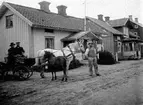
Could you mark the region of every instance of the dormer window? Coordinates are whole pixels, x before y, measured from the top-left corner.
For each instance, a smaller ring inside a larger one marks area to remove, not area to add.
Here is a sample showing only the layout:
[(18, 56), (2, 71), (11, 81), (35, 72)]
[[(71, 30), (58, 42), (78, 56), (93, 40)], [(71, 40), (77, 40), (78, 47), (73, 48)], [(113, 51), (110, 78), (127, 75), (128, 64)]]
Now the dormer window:
[(13, 26), (13, 15), (8, 15), (10, 16), (6, 16), (6, 28), (12, 28)]

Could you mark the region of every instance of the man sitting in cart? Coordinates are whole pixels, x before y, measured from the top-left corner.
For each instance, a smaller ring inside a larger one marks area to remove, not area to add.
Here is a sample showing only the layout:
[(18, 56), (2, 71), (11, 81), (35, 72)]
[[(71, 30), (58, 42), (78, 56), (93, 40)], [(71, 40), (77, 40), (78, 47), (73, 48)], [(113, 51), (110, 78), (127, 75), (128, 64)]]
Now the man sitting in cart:
[(17, 63), (24, 63), (25, 56), (24, 55), (25, 51), (24, 51), (23, 47), (20, 46), (20, 42), (16, 42), (15, 53), (16, 64)]
[(25, 51), (24, 51), (23, 47), (20, 46), (20, 42), (16, 42), (16, 46), (15, 49), (16, 55), (24, 56)]
[(8, 64), (13, 65), (15, 61), (15, 53), (16, 55), (15, 50), (15, 45), (12, 41), (10, 44), (10, 48), (8, 50)]

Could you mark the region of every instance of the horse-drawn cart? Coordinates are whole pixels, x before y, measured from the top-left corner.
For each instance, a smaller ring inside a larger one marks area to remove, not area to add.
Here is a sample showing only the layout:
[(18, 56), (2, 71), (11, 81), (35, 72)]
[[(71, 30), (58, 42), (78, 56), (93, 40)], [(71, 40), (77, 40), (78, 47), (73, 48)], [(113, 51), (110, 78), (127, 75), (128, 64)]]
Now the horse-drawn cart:
[(35, 62), (36, 61), (32, 58), (23, 57), (19, 56), (15, 56), (15, 59), (13, 63), (11, 64), (10, 65), (7, 61), (3, 62), (0, 62), (0, 75), (2, 76), (3, 80), (7, 74), (8, 76), (8, 74), (10, 71), (13, 76), (14, 77), (18, 77), (19, 80), (25, 80), (29, 78), (33, 75), (33, 71), (31, 67)]

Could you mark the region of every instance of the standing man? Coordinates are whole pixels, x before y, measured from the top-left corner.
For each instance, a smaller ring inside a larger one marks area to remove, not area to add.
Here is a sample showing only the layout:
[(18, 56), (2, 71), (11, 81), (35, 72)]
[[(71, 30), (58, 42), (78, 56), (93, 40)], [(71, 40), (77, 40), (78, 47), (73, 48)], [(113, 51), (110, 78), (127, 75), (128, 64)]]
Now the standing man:
[(16, 55), (19, 55), (24, 56), (25, 51), (24, 51), (23, 47), (20, 46), (20, 42), (16, 42), (16, 48), (15, 46)]
[(99, 72), (98, 71), (97, 57), (97, 49), (95, 49), (92, 41), (88, 41), (87, 43), (87, 47), (88, 47), (86, 50), (85, 55), (88, 59), (89, 69), (90, 76), (93, 76), (93, 72), (92, 68), (94, 67), (94, 69), (96, 76), (100, 76)]

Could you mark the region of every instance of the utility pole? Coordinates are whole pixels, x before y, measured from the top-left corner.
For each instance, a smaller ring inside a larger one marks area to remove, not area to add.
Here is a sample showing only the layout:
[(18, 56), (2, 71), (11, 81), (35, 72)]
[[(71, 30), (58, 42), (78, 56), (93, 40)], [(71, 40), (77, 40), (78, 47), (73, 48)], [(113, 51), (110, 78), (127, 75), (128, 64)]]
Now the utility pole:
[(84, 2), (84, 16), (85, 14), (84, 21), (84, 31), (86, 31), (86, 0)]

